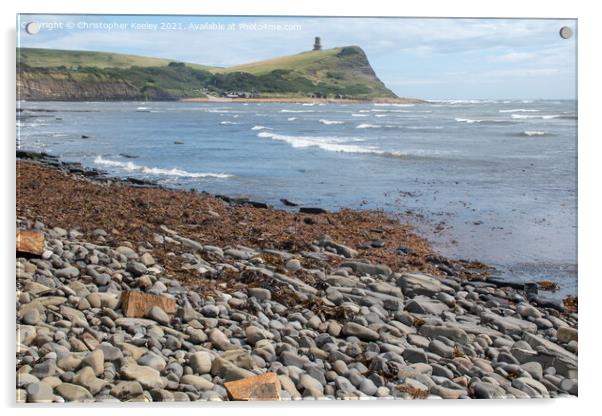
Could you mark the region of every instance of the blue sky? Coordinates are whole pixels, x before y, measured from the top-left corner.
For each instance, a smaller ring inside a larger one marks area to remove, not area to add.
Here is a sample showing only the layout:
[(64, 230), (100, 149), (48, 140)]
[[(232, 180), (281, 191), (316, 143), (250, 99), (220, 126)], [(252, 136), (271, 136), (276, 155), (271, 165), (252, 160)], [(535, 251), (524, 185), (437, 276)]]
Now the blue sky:
[[(160, 57), (215, 66), (228, 66), (311, 50), (314, 36), (320, 36), (324, 48), (357, 44), (363, 48), (380, 79), (399, 96), (434, 99), (576, 99), (576, 35), (566, 41), (557, 34), (562, 26), (570, 26), (576, 33), (576, 20), (368, 18), (171, 16), (132, 16), (22, 15), (18, 20), (18, 44), (24, 47), (34, 47), (117, 52)], [(35, 35), (28, 35), (23, 28), (30, 21), (41, 23), (42, 29)]]

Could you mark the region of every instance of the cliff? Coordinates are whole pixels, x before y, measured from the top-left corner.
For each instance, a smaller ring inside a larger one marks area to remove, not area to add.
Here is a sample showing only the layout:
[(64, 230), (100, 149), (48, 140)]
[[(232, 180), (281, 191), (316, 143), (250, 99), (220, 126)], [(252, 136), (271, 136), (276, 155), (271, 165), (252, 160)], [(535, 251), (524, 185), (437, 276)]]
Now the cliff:
[(29, 100), (171, 100), (232, 95), (242, 97), (277, 98), (291, 98), (307, 96), (365, 100), (398, 98), (376, 75), (364, 51), (358, 45), (339, 48), (306, 52), (228, 68), (211, 67), (202, 65), (176, 62), (165, 59), (143, 57), (110, 53), (19, 48), (17, 52), (17, 98)]

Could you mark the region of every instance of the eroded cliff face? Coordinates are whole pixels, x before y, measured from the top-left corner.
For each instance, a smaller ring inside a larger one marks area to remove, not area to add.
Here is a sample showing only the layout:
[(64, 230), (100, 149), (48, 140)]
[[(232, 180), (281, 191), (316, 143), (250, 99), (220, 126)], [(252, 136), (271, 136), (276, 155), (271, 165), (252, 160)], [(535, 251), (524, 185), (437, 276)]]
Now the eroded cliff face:
[(17, 72), (17, 98), (23, 100), (43, 101), (54, 100), (58, 101), (91, 100), (126, 100), (143, 99), (144, 95), (140, 90), (122, 79), (108, 80), (90, 78), (86, 79), (76, 79), (72, 76), (67, 74), (47, 72), (47, 73), (21, 71)]

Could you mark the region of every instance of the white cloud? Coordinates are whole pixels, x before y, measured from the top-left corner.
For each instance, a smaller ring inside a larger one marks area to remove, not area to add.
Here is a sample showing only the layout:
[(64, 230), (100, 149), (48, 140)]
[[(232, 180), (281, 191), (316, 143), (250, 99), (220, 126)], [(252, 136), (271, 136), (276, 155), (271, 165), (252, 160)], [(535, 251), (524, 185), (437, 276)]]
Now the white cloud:
[(520, 62), (525, 61), (532, 60), (538, 56), (534, 53), (524, 52), (512, 52), (502, 55), (490, 57), (490, 61), (495, 62)]

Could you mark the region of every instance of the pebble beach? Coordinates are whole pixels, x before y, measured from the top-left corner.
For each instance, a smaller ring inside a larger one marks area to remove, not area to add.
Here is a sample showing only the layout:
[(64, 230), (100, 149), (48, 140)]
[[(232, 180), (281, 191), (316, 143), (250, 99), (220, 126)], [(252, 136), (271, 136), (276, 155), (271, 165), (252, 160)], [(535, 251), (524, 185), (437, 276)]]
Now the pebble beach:
[(578, 315), (576, 298), (549, 300), (537, 286), (490, 279), (485, 263), (442, 257), (409, 226), (380, 211), (345, 210), (331, 211), (315, 207), (300, 207), (298, 212), (278, 210), (260, 202), (165, 188), (152, 183), (113, 177), (31, 151), (17, 160), (16, 341), (16, 400), (20, 403), (270, 400), (447, 399), (518, 399), (578, 396)]

